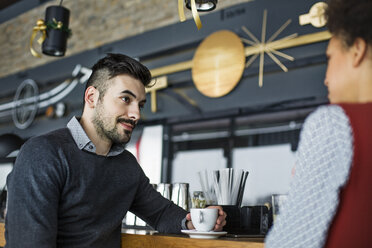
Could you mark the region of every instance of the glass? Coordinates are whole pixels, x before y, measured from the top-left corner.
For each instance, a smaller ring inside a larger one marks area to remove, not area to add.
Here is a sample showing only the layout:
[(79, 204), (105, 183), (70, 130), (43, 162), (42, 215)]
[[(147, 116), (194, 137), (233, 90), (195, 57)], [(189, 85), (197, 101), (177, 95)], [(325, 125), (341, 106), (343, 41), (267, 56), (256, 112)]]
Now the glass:
[(193, 192), (192, 203), (192, 207), (195, 208), (205, 208), (206, 206), (206, 200), (203, 191), (195, 191)]
[(163, 197), (168, 199), (171, 200), (171, 184), (163, 183), (159, 183), (157, 186), (157, 191), (160, 192), (160, 193)]
[(273, 195), (272, 196), (272, 205), (273, 221), (275, 222), (276, 219), (280, 212), (280, 210), (287, 198), (287, 195), (285, 194), (275, 194)]
[(174, 203), (187, 211), (189, 210), (188, 205), (189, 199), (189, 184), (187, 183), (173, 183), (172, 186), (172, 190), (171, 199), (173, 202)]

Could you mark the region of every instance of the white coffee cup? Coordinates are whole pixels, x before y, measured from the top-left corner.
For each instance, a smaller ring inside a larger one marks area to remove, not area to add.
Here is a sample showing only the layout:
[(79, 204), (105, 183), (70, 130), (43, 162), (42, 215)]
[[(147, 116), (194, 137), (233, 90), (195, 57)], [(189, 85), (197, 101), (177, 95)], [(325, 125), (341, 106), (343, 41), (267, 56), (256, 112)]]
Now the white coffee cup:
[(205, 232), (213, 230), (218, 216), (218, 209), (214, 208), (203, 208), (205, 209), (197, 208), (192, 208), (190, 211), (191, 215), (191, 219), (194, 226), (197, 231), (203, 231)]

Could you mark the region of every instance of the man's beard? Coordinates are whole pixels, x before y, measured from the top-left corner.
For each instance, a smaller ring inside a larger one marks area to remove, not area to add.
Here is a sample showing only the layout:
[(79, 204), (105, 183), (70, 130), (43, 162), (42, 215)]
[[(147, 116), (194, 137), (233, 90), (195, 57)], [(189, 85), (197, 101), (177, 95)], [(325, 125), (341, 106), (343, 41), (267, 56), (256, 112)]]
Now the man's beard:
[[(118, 130), (118, 123), (126, 123), (130, 124), (133, 128), (134, 130), (135, 124), (134, 120), (122, 118), (117, 118), (113, 127), (111, 129), (110, 127), (111, 123), (109, 123), (110, 121), (110, 117), (106, 117), (103, 113), (104, 111), (100, 105), (96, 110), (92, 120), (93, 124), (95, 127), (97, 133), (101, 138), (110, 140), (112, 143), (121, 144), (125, 144), (129, 142), (130, 140), (132, 131), (126, 130), (124, 130), (124, 135), (121, 135)], [(104, 121), (107, 120), (107, 122)]]

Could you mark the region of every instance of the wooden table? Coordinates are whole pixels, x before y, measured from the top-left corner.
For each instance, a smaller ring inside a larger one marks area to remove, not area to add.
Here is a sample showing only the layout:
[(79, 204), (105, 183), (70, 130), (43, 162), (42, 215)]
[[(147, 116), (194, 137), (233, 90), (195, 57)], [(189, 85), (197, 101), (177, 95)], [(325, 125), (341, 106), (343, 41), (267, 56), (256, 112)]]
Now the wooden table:
[(5, 245), (5, 225), (2, 221), (0, 224), (0, 247), (4, 247)]
[(208, 240), (206, 239), (194, 239), (190, 238), (186, 235), (180, 234), (181, 235), (161, 234), (155, 233), (153, 232), (133, 230), (126, 230), (122, 229), (122, 248), (141, 248), (145, 247), (150, 248), (162, 248), (166, 247), (177, 248), (205, 248), (209, 247), (218, 248), (223, 248), (227, 247), (232, 248), (264, 248), (264, 238), (235, 238), (221, 237), (217, 239)]
[[(192, 239), (187, 236), (182, 234), (178, 235), (163, 234), (159, 234), (154, 232), (149, 231), (131, 230), (126, 230), (122, 229), (122, 248), (162, 248), (166, 247), (173, 248), (205, 248), (209, 247), (218, 248), (223, 248), (227, 247), (232, 248), (264, 248), (264, 242), (263, 238), (235, 238), (221, 237), (217, 239), (210, 240), (202, 239)], [(5, 243), (4, 230), (5, 232), (4, 223), (0, 223), (0, 247), (4, 247)]]

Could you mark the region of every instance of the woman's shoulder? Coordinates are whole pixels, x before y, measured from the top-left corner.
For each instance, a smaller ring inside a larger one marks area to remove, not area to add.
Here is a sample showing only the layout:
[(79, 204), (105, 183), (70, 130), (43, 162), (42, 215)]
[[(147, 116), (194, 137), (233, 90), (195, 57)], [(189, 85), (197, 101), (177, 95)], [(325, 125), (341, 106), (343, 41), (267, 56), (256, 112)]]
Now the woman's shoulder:
[(347, 117), (342, 107), (338, 105), (334, 104), (330, 105), (326, 105), (318, 107), (316, 110), (309, 115), (308, 119), (312, 119), (316, 120), (318, 119), (322, 120), (323, 119), (342, 118), (347, 118)]
[(338, 105), (324, 105), (326, 106), (321, 106), (319, 107), (307, 117), (304, 124), (304, 128), (309, 127), (313, 130), (314, 129), (323, 128), (330, 129), (339, 128), (342, 130), (349, 127), (350, 126), (349, 121), (349, 120), (342, 107)]

